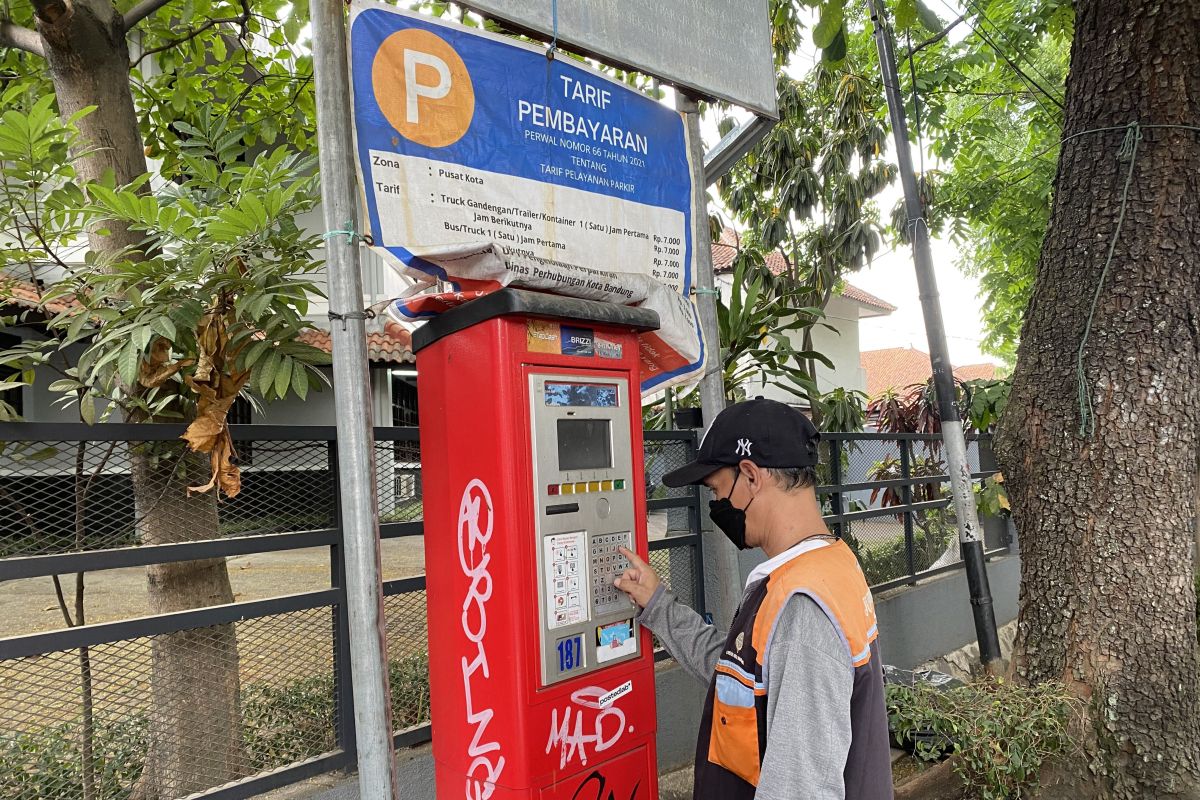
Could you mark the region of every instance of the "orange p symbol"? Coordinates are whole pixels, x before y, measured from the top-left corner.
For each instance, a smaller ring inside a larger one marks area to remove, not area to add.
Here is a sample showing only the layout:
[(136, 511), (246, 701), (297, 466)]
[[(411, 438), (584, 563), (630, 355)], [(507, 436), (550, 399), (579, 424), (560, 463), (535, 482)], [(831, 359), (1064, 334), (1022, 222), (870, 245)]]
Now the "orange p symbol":
[(405, 138), (427, 147), (443, 147), (454, 143), (465, 134), (470, 125), (474, 110), (474, 92), (468, 71), (462, 59), (445, 40), (426, 30), (408, 29), (390, 35), (380, 46), (372, 65), (372, 84), (377, 103), (390, 124)]

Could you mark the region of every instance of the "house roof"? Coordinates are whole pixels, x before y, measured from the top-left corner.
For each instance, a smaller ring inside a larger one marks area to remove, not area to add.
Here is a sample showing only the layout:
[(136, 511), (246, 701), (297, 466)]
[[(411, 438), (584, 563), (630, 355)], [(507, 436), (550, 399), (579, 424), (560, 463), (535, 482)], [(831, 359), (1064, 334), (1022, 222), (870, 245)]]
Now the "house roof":
[[(373, 362), (392, 363), (411, 363), (416, 360), (411, 348), (411, 334), (399, 324), (387, 319), (382, 330), (367, 332), (368, 359)], [(13, 305), (34, 310), (40, 307), (41, 294), (36, 285), (10, 276), (0, 275), (0, 306)], [(327, 353), (332, 351), (330, 334), (327, 330), (310, 329), (301, 333), (298, 339)], [(52, 313), (60, 313), (74, 305), (73, 298), (47, 303), (45, 308)]]
[[(397, 322), (387, 319), (381, 331), (368, 331), (367, 336), (368, 361), (375, 362), (402, 364), (415, 362), (415, 357), (411, 348), (412, 342), (411, 333)], [(320, 329), (310, 329), (300, 333), (299, 340), (328, 353), (332, 353), (331, 335), (329, 331)]]
[[(739, 244), (739, 235), (734, 229), (726, 227), (722, 231), (720, 239), (712, 243), (712, 255), (715, 274), (728, 273), (732, 271)], [(897, 310), (895, 306), (845, 281), (840, 296), (863, 305), (871, 310), (882, 313), (867, 316), (879, 316), (889, 314)], [(766, 257), (766, 265), (773, 274), (778, 275), (786, 272), (789, 266), (783, 254), (777, 250), (771, 250)]]
[[(933, 374), (929, 354), (914, 348), (887, 348), (873, 351), (865, 351), (860, 354), (860, 363), (866, 375), (866, 390), (869, 397), (874, 398), (889, 390), (902, 390), (911, 386), (925, 384)], [(997, 369), (994, 364), (982, 363), (953, 368), (953, 375), (960, 380), (995, 379)]]
[[(8, 275), (0, 274), (0, 306), (11, 305), (29, 309), (40, 309), (42, 292), (35, 284)], [(45, 309), (54, 314), (60, 313), (74, 306), (76, 302), (71, 298), (65, 298), (45, 304)]]

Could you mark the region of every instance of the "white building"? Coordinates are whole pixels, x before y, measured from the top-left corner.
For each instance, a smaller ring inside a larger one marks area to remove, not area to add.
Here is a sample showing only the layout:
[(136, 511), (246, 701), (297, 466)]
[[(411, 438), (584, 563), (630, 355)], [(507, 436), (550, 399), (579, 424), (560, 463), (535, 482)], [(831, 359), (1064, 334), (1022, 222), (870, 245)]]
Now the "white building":
[[(817, 387), (823, 392), (838, 388), (867, 391), (867, 377), (861, 363), (859, 329), (860, 319), (886, 316), (897, 310), (893, 305), (848, 283), (844, 283), (840, 294), (831, 297), (825, 309), (824, 324), (812, 328), (812, 347), (833, 362), (833, 370), (818, 361), (816, 366)], [(724, 300), (728, 301), (732, 278), (733, 263), (738, 250), (736, 231), (726, 227), (719, 241), (713, 244), (713, 259), (717, 286)], [(798, 402), (794, 394), (767, 383), (760, 388), (748, 386), (748, 393), (791, 403)], [(782, 254), (773, 250), (767, 258), (767, 266), (775, 275), (787, 271), (788, 266)], [(795, 331), (788, 334), (792, 347), (803, 350), (802, 332)]]

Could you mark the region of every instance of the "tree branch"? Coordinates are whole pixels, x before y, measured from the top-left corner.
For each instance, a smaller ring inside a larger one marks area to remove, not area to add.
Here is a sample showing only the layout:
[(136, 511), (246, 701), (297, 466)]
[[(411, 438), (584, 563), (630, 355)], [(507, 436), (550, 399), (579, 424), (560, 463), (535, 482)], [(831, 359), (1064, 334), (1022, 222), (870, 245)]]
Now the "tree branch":
[(123, 17), (123, 28), (126, 33), (129, 31), (141, 21), (154, 13), (173, 0), (142, 0), (127, 12)]
[(11, 47), (45, 58), (45, 53), (40, 35), (35, 31), (13, 23), (9, 21), (0, 20), (0, 47)]
[(902, 58), (909, 59), (918, 52), (944, 39), (951, 31), (954, 28), (965, 20), (966, 14), (965, 12), (935, 35), (911, 48)]
[(172, 49), (195, 38), (204, 32), (219, 25), (236, 23), (245, 26), (246, 17), (219, 18), (212, 19), (202, 25), (189, 30), (179, 38), (169, 40), (162, 45), (142, 51), (137, 60), (133, 62), (132, 66), (136, 66), (149, 56)]

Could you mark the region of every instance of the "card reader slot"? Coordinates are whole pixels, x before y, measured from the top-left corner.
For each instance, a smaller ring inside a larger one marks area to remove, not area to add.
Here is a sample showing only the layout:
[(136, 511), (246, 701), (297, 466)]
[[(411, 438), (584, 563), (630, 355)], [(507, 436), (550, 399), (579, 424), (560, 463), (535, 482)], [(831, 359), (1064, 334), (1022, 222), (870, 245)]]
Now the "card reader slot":
[(545, 510), (545, 515), (555, 515), (579, 512), (579, 507), (578, 503), (567, 503), (563, 504), (548, 505)]

